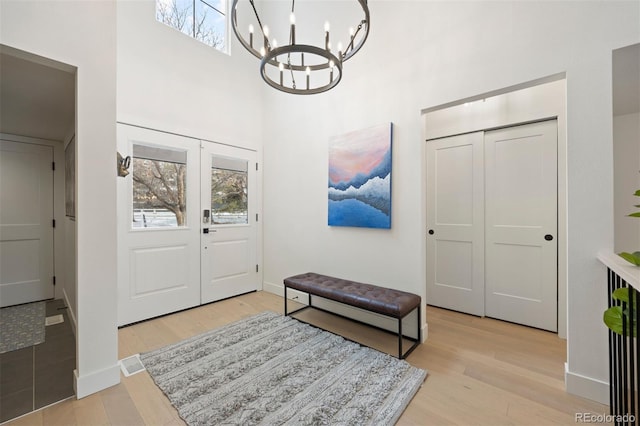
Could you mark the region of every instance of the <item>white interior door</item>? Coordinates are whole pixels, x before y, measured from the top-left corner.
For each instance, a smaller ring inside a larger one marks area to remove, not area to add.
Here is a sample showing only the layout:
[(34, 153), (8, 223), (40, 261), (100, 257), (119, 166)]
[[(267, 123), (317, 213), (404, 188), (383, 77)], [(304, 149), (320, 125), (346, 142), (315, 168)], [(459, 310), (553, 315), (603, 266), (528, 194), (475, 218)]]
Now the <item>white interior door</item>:
[(486, 195), (486, 288), (485, 309), (488, 316), (557, 332), (557, 123), (553, 120), (492, 131), (485, 133)]
[(202, 173), (201, 212), (202, 231), (201, 236), (201, 294), (202, 304), (257, 290), (259, 282), (257, 254), (257, 219), (256, 153), (252, 151), (202, 141), (201, 171)]
[(118, 125), (118, 149), (121, 154), (132, 158), (128, 176), (118, 178), (118, 295), (118, 324), (122, 325), (195, 306), (200, 303), (200, 141), (179, 136), (126, 125)]
[(478, 315), (484, 315), (484, 198), (483, 175), (483, 132), (476, 132), (427, 142), (427, 223), (428, 227), (427, 244), (427, 298), (428, 304)]
[(53, 171), (52, 167), (53, 155), (53, 147), (0, 140), (0, 307), (53, 298), (54, 293), (53, 282), (54, 269), (53, 262)]

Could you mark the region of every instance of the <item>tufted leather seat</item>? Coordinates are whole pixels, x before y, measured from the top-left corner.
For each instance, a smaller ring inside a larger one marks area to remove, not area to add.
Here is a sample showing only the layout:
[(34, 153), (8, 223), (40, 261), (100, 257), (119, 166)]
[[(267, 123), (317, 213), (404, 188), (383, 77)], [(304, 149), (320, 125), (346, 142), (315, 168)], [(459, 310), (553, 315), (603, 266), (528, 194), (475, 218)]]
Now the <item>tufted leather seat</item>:
[(285, 286), (291, 288), (314, 295), (343, 303), (399, 319), (403, 318), (413, 310), (420, 306), (421, 300), (420, 296), (410, 293), (358, 282), (341, 279), (309, 272), (284, 279)]

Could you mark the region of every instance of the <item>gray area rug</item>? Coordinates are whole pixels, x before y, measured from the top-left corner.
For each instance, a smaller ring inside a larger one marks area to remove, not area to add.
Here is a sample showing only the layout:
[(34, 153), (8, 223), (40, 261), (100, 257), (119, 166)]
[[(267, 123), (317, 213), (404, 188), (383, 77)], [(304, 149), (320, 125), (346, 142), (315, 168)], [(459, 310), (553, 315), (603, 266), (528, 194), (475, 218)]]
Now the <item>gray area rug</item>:
[(295, 320), (272, 312), (265, 312), (175, 344), (141, 355), (141, 359), (153, 379), (166, 395), (188, 425), (283, 425), (391, 425), (395, 423), (426, 378), (426, 371), (413, 367), (405, 361), (346, 340), (341, 337)]
[(0, 309), (0, 353), (12, 351), (39, 344), (45, 341), (45, 301), (26, 304), (8, 307)]

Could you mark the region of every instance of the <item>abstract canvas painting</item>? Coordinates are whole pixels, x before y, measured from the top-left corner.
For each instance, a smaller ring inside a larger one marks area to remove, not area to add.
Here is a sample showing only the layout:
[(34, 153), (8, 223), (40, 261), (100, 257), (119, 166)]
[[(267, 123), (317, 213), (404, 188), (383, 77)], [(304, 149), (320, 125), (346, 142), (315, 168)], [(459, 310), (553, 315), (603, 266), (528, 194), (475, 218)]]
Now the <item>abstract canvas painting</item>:
[(328, 220), (329, 226), (345, 226), (391, 229), (391, 182), (392, 148), (392, 122), (386, 124), (348, 133), (331, 138), (329, 144)]

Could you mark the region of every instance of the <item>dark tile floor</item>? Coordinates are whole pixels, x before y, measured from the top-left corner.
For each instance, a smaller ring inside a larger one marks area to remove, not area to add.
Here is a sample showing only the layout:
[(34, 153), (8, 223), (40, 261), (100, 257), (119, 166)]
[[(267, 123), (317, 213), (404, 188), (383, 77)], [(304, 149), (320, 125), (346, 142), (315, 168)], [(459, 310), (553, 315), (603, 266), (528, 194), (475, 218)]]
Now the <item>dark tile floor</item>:
[(75, 339), (65, 305), (62, 300), (51, 300), (46, 303), (46, 317), (61, 314), (64, 318), (64, 323), (47, 326), (45, 330), (45, 342), (34, 346), (0, 354), (0, 423), (64, 399), (74, 395), (73, 384), (73, 371), (75, 367), (76, 346)]

